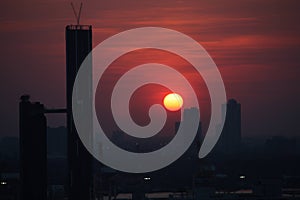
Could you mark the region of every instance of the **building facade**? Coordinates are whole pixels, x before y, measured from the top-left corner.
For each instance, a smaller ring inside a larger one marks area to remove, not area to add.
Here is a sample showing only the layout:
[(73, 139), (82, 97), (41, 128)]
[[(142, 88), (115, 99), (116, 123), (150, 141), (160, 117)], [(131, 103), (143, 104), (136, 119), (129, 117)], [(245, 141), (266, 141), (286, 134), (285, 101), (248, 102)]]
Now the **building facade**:
[[(82, 143), (77, 133), (73, 118), (72, 111), (72, 95), (74, 82), (76, 78), (77, 73), (82, 63), (86, 57), (92, 50), (92, 27), (87, 25), (70, 25), (66, 27), (66, 57), (67, 91), (67, 117), (68, 139), (68, 154), (69, 176), (69, 200), (87, 200), (91, 199), (92, 195), (92, 157), (86, 149)], [(87, 90), (92, 90), (92, 67), (91, 70), (91, 74), (90, 78), (87, 78)], [(91, 104), (93, 102), (84, 102)]]

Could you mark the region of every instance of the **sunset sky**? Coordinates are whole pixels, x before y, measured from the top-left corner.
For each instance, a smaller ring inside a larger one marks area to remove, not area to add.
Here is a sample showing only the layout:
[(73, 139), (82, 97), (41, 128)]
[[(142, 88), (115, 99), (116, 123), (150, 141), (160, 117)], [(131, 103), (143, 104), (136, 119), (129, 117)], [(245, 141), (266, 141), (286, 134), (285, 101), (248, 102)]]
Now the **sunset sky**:
[[(200, 43), (208, 52), (214, 60), (220, 71), (225, 85), (228, 98), (234, 98), (242, 104), (242, 136), (300, 135), (299, 121), (300, 105), (300, 22), (300, 0), (226, 0), (162, 0), (90, 0), (83, 2), (81, 24), (89, 24), (93, 26), (93, 47), (107, 38), (119, 32), (134, 28), (149, 26), (163, 27), (179, 31), (191, 37)], [(65, 25), (76, 23), (69, 0), (29, 0), (25, 1), (13, 0), (1, 0), (0, 7), (0, 41), (1, 69), (0, 78), (1, 106), (0, 104), (1, 117), (0, 136), (10, 135), (18, 136), (18, 107), (19, 97), (25, 93), (31, 95), (33, 101), (39, 101), (50, 108), (65, 107)], [(48, 118), (50, 126), (64, 125), (64, 117), (55, 115)], [(80, 1), (74, 0), (75, 7), (79, 7)]]

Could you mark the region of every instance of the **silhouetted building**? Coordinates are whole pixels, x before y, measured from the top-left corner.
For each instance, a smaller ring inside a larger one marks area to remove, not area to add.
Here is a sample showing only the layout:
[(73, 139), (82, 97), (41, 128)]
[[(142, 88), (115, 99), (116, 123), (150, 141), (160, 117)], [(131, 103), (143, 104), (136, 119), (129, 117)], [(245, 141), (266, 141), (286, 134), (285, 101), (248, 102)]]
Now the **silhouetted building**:
[[(91, 52), (92, 48), (92, 27), (84, 25), (70, 25), (66, 27), (66, 63), (67, 85), (67, 117), (68, 139), (68, 153), (69, 175), (69, 200), (90, 200), (92, 193), (92, 157), (83, 145), (77, 133), (74, 123), (72, 113), (72, 94), (74, 82), (78, 71), (83, 61), (87, 55)], [(87, 78), (89, 82), (87, 84), (89, 88), (85, 88), (88, 90), (92, 89), (92, 73), (91, 78)], [(90, 102), (91, 107), (93, 102)]]
[[(187, 156), (198, 158), (198, 152), (200, 148), (201, 144), (203, 141), (202, 129), (202, 125), (200, 121), (199, 122), (197, 132), (195, 137), (194, 140), (186, 153)], [(189, 118), (190, 116), (199, 115), (199, 111), (197, 108), (193, 107), (192, 108), (186, 109), (184, 111), (182, 120), (189, 120)], [(175, 122), (175, 132), (177, 133), (178, 130), (181, 123), (182, 122)]]
[(38, 102), (32, 104), (29, 100), (29, 96), (22, 96), (21, 101), (19, 105), (19, 118), (20, 127), (20, 155), (21, 167), (20, 171), (21, 193), (21, 200), (46, 200), (47, 196), (47, 157), (46, 134), (46, 119), (44, 115), (44, 106)]
[[(217, 146), (218, 150), (222, 152), (224, 154), (229, 154), (238, 153), (240, 148), (241, 142), (241, 104), (236, 101), (237, 100), (231, 99), (229, 100), (228, 100), (227, 104), (222, 105), (223, 115), (227, 115), (225, 116), (225, 121), (223, 129), (219, 140)], [(225, 111), (225, 106), (226, 108), (226, 114)]]

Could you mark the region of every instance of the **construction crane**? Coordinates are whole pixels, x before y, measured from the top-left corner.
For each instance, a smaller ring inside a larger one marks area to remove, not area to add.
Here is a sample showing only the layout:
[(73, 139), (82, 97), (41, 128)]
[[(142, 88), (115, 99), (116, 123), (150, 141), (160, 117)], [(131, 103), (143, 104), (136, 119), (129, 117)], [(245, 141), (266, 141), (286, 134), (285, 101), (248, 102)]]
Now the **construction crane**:
[(81, 24), (80, 23), (80, 19), (82, 7), (83, 3), (81, 2), (79, 10), (79, 11), (77, 14), (75, 7), (73, 3), (71, 1), (71, 5), (76, 19), (77, 25)]

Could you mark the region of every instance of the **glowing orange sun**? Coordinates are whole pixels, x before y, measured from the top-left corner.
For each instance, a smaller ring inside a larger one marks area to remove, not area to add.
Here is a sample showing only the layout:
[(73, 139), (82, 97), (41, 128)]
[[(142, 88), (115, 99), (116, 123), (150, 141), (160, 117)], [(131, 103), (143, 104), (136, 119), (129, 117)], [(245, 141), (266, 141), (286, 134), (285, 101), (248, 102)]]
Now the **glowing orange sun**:
[(171, 93), (167, 95), (164, 98), (163, 103), (166, 109), (170, 111), (177, 111), (181, 108), (183, 104), (183, 100), (181, 96), (179, 94), (175, 93)]

